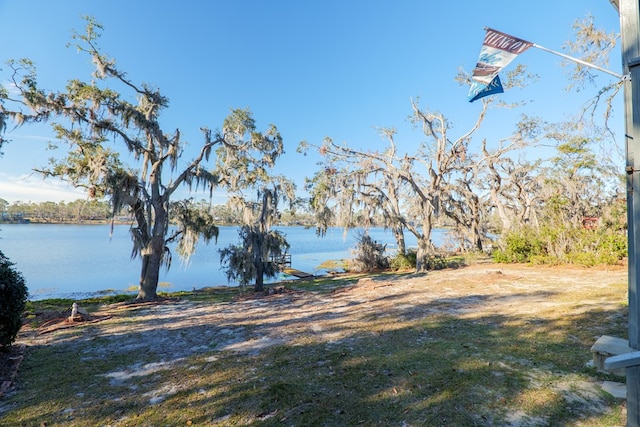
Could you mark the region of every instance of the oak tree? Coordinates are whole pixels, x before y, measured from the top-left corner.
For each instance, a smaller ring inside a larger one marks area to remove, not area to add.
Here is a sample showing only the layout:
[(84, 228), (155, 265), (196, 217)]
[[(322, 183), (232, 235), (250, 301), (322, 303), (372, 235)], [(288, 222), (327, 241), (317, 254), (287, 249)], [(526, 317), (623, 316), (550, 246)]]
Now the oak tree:
[[(226, 126), (235, 137), (229, 139), (226, 144), (216, 150), (216, 173), (226, 184), (227, 191), (230, 195), (228, 205), (237, 212), (242, 219), (242, 224), (239, 230), (239, 244), (229, 246), (220, 250), (221, 262), (229, 280), (235, 280), (244, 286), (254, 280), (254, 290), (258, 292), (264, 290), (264, 278), (275, 277), (280, 270), (279, 259), (289, 246), (283, 233), (271, 228), (280, 217), (279, 202), (289, 202), (291, 207), (296, 200), (294, 182), (273, 172), (277, 159), (285, 152), (282, 138), (276, 127), (272, 126), (263, 134), (257, 133), (255, 122), (250, 112), (244, 114), (239, 114)], [(245, 138), (236, 138), (245, 134)]]
[[(130, 232), (133, 240), (132, 256), (141, 259), (138, 299), (155, 299), (161, 266), (169, 267), (171, 262), (170, 243), (175, 242), (181, 255), (187, 256), (194, 251), (199, 236), (207, 240), (217, 237), (217, 228), (210, 213), (185, 202), (171, 212), (171, 202), (178, 189), (184, 186), (191, 188), (236, 187), (247, 178), (242, 171), (269, 161), (274, 140), (280, 140), (273, 125), (265, 134), (256, 130), (250, 111), (233, 109), (218, 131), (202, 128), (203, 141), (191, 159), (185, 159), (185, 145), (179, 129), (167, 131), (162, 129), (161, 114), (169, 105), (169, 100), (156, 88), (144, 83), (136, 83), (116, 66), (115, 60), (102, 53), (97, 44), (103, 27), (92, 18), (88, 18), (84, 34), (75, 33), (73, 39), (78, 50), (89, 55), (95, 68), (89, 81), (70, 79), (64, 91), (48, 91), (39, 86), (34, 66), (29, 60), (9, 61), (12, 83), (19, 96), (6, 89), (0, 90), (0, 131), (10, 119), (18, 125), (57, 120), (53, 125), (57, 138), (69, 145), (66, 156), (39, 170), (42, 174), (61, 178), (78, 187), (86, 188), (90, 198), (108, 198), (115, 213), (126, 207), (135, 220)], [(233, 159), (244, 168), (233, 169), (219, 159), (211, 172), (204, 166), (215, 151)], [(247, 140), (265, 155), (256, 159), (242, 151)], [(129, 164), (121, 160), (120, 152), (129, 152), (132, 159)], [(111, 144), (118, 144), (118, 149), (109, 148)], [(168, 227), (173, 222), (177, 227)]]
[(410, 120), (423, 132), (424, 141), (415, 153), (398, 153), (394, 130), (388, 129), (382, 132), (389, 146), (383, 151), (364, 151), (337, 144), (327, 137), (322, 146), (315, 147), (324, 158), (321, 173), (326, 178), (314, 177), (312, 182), (313, 205), (317, 212), (326, 212), (331, 209), (326, 205), (333, 203), (337, 211), (352, 214), (354, 210), (362, 206), (369, 217), (376, 211), (384, 212), (385, 226), (392, 228), (400, 248), (404, 247), (403, 239), (397, 238), (406, 230), (415, 236), (418, 244), (416, 264), (416, 271), (424, 271), (428, 265), (428, 257), (436, 251), (431, 239), (437, 216), (443, 206), (443, 200), (451, 200), (449, 183), (470, 160), (467, 156), (469, 143), (485, 117), (488, 103), (484, 102), (475, 124), (466, 132), (454, 139), (449, 136), (450, 124), (442, 114), (420, 108), (417, 103), (412, 101), (413, 113)]

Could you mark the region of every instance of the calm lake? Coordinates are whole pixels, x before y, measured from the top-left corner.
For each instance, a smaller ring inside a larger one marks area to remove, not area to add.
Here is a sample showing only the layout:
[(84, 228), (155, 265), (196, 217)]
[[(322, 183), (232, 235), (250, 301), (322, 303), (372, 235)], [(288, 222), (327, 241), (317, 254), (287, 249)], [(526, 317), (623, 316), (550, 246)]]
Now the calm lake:
[[(117, 225), (110, 239), (110, 225), (1, 224), (0, 229), (0, 249), (24, 276), (30, 293), (30, 300), (61, 297), (78, 299), (99, 294), (136, 293), (140, 269), (140, 259), (130, 260), (132, 246), (128, 225)], [(170, 271), (161, 270), (159, 291), (173, 291), (198, 289), (203, 287), (237, 285), (228, 283), (224, 272), (221, 268), (218, 249), (238, 243), (237, 227), (221, 227), (217, 244), (212, 242), (205, 246), (201, 241), (188, 263), (183, 262), (173, 249), (173, 262)], [(345, 237), (341, 228), (329, 229), (325, 237), (316, 237), (315, 230), (302, 227), (279, 227), (289, 242), (293, 268), (315, 274), (325, 274), (320, 265), (326, 261), (350, 258), (359, 230), (350, 230)], [(388, 244), (389, 249), (395, 248), (395, 242), (391, 233), (382, 229), (373, 229), (368, 232), (376, 241)], [(436, 245), (442, 242), (446, 233), (443, 229), (434, 231), (433, 240)], [(407, 247), (416, 246), (416, 239), (407, 233)]]

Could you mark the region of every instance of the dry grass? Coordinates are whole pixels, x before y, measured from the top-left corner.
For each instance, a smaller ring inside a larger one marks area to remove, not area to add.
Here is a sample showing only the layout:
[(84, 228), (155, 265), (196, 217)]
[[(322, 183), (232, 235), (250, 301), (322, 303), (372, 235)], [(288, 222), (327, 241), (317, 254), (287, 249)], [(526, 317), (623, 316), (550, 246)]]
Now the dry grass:
[(205, 292), (162, 304), (136, 306), (119, 304), (103, 306), (95, 315), (105, 316), (102, 322), (51, 331), (24, 330), (19, 340), (28, 347), (15, 390), (0, 403), (0, 425), (130, 426), (185, 425), (300, 426), (314, 425), (413, 426), (535, 426), (539, 425), (612, 426), (625, 425), (625, 404), (601, 391), (598, 383), (607, 378), (588, 366), (590, 345), (601, 335), (626, 336), (626, 268), (593, 269), (479, 264), (459, 269), (439, 271), (425, 275), (401, 274), (315, 280), (287, 285), (288, 291), (268, 296), (246, 294), (229, 301), (210, 300)]

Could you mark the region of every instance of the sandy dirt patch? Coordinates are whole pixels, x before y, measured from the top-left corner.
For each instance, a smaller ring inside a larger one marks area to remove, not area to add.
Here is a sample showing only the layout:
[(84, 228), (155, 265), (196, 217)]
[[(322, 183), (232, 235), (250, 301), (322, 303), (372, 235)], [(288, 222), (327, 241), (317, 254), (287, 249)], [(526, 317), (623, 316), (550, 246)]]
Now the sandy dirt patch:
[[(615, 288), (620, 294), (621, 284), (627, 282), (627, 267), (588, 268), (566, 267), (535, 267), (515, 265), (476, 264), (464, 268), (419, 274), (392, 275), (374, 279), (365, 278), (352, 285), (330, 292), (315, 292), (290, 290), (270, 295), (250, 295), (225, 303), (204, 303), (174, 300), (153, 304), (105, 306), (100, 312), (93, 314), (95, 321), (76, 326), (22, 331), (17, 344), (31, 346), (72, 345), (76, 343), (93, 343), (82, 347), (81, 361), (88, 362), (105, 359), (127, 361), (97, 375), (107, 379), (112, 387), (135, 386), (135, 379), (166, 371), (197, 354), (215, 361), (217, 354), (232, 352), (241, 355), (255, 355), (274, 346), (286, 345), (293, 346), (322, 341), (329, 347), (348, 344), (352, 331), (361, 328), (366, 319), (387, 316), (409, 320), (442, 314), (468, 319), (489, 319), (493, 316), (523, 317), (534, 323), (538, 317), (561, 319), (565, 316), (597, 309), (614, 311), (620, 309), (620, 301), (626, 300), (626, 294), (612, 297), (607, 290)], [(570, 399), (588, 399), (594, 402), (594, 412), (599, 404), (597, 384), (567, 377), (565, 387), (556, 391)], [(150, 404), (158, 403), (180, 391), (180, 380), (145, 394)], [(546, 373), (543, 367), (531, 368), (531, 382), (544, 381)], [(526, 416), (513, 413), (513, 425), (527, 425)], [(138, 351), (143, 357), (132, 363), (124, 356)]]
[[(290, 290), (279, 294), (246, 296), (230, 303), (207, 304), (176, 300), (155, 304), (128, 305), (122, 304), (106, 307), (102, 312), (94, 314), (94, 319), (105, 319), (82, 327), (81, 338), (75, 328), (72, 332), (63, 327), (57, 330), (49, 323), (45, 328), (21, 334), (20, 343), (28, 345), (46, 345), (70, 339), (91, 340), (101, 336), (107, 341), (86, 355), (86, 360), (115, 355), (137, 349), (152, 348), (161, 360), (174, 361), (212, 348), (250, 354), (271, 346), (299, 341), (309, 334), (327, 341), (338, 341), (348, 334), (350, 322), (359, 322), (364, 313), (386, 315), (398, 312), (408, 318), (438, 313), (483, 317), (493, 314), (541, 314), (562, 307), (562, 312), (580, 312), (596, 306), (604, 310), (611, 309), (612, 303), (603, 300), (594, 290), (627, 281), (626, 267), (591, 268), (561, 267), (536, 267), (511, 265), (477, 264), (464, 268), (376, 280), (365, 278), (353, 285), (328, 294)], [(580, 295), (571, 305), (550, 296), (557, 294)], [(128, 370), (149, 369), (143, 366), (132, 366)]]

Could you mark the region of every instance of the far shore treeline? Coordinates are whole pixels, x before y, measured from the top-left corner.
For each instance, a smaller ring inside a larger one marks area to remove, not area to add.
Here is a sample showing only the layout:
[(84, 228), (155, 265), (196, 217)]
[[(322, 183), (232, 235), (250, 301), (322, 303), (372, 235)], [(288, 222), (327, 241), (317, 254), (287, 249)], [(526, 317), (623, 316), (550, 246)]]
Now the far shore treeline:
[[(0, 197), (0, 224), (21, 223), (68, 224), (99, 224), (111, 222), (113, 217), (115, 223), (131, 223), (133, 219), (126, 208), (114, 214), (111, 206), (108, 201), (100, 200), (77, 199), (70, 202), (60, 201), (28, 202), (18, 201), (11, 203)], [(205, 199), (194, 203), (198, 208), (211, 212), (218, 226), (242, 225), (242, 212), (227, 204), (212, 205)], [(280, 214), (278, 225), (291, 226), (315, 227), (316, 223), (313, 214), (301, 209), (293, 210), (284, 209)], [(384, 227), (384, 217), (374, 215), (370, 218), (363, 215), (354, 215), (351, 227), (356, 228)], [(445, 221), (438, 221), (438, 227), (445, 228), (450, 225)], [(338, 223), (334, 226), (344, 226)]]
[[(38, 223), (61, 224), (84, 224), (109, 222), (113, 219), (119, 223), (127, 223), (133, 221), (126, 209), (114, 214), (109, 202), (102, 200), (77, 199), (70, 202), (60, 201), (29, 202), (17, 201), (12, 203), (0, 198), (0, 223)], [(238, 225), (242, 223), (241, 213), (225, 204), (212, 205), (207, 201), (203, 200), (196, 203), (200, 208), (211, 211), (219, 226)], [(313, 217), (309, 213), (284, 210), (279, 221), (281, 225), (313, 226)]]
[(28, 222), (43, 223), (69, 223), (104, 222), (112, 218), (112, 210), (107, 201), (77, 199), (71, 202), (54, 202), (50, 201), (40, 202), (25, 202), (19, 201), (12, 203), (0, 198), (0, 223), (24, 223)]

